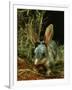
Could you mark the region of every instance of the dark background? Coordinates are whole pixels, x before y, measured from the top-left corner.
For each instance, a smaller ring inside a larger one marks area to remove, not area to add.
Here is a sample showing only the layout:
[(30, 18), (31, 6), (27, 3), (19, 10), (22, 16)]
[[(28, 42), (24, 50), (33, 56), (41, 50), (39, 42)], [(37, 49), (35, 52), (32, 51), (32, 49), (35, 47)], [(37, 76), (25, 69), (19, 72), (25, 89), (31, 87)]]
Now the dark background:
[(43, 21), (42, 26), (42, 30), (41, 35), (43, 35), (47, 26), (50, 24), (53, 24), (54, 26), (54, 34), (53, 39), (60, 44), (64, 44), (64, 11), (47, 11), (44, 15), (43, 19), (42, 23)]

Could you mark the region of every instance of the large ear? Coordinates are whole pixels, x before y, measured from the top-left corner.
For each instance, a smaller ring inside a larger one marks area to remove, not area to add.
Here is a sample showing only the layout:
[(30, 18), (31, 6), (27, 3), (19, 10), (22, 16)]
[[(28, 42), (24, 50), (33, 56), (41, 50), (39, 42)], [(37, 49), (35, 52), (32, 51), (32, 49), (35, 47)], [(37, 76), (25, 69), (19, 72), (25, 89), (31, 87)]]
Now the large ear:
[(49, 43), (52, 39), (54, 31), (53, 30), (53, 24), (50, 24), (46, 29), (44, 37), (45, 44), (48, 45)]

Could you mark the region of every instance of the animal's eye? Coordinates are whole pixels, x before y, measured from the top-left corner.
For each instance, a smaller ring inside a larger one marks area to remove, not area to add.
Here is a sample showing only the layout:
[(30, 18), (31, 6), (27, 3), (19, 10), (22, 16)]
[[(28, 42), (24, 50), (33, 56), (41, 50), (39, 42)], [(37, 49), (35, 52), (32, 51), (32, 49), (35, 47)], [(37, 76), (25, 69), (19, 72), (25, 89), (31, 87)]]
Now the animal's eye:
[(36, 48), (40, 43), (41, 42), (36, 42), (35, 45)]
[(43, 53), (42, 56), (45, 56), (45, 53)]

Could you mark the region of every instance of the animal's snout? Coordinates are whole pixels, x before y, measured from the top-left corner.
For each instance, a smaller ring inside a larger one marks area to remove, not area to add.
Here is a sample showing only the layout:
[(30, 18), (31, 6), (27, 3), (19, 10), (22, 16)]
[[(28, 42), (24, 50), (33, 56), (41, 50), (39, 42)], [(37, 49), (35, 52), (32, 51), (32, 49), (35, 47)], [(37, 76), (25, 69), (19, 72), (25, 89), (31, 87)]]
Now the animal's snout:
[(34, 65), (38, 66), (39, 65), (46, 65), (47, 61), (48, 62), (47, 58), (42, 58), (44, 59), (38, 60), (37, 57), (34, 61)]

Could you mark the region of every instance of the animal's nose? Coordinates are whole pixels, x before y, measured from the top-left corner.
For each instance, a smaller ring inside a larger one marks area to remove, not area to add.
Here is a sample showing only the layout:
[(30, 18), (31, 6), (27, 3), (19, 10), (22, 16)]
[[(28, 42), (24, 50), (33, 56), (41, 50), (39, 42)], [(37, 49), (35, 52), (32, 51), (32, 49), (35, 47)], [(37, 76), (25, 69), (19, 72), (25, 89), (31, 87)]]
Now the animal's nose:
[(34, 64), (37, 65), (38, 61), (38, 59), (36, 57)]

